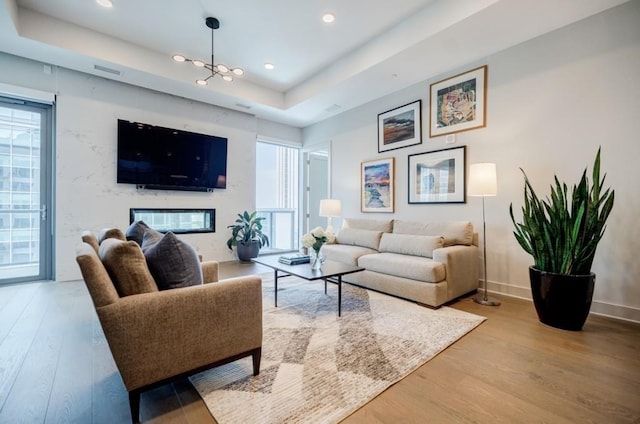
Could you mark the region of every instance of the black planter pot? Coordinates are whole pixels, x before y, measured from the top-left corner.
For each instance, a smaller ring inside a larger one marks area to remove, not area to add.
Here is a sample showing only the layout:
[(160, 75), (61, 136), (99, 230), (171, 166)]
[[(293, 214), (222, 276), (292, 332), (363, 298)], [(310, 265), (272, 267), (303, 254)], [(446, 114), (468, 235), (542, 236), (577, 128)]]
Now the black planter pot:
[(254, 241), (244, 244), (238, 241), (237, 248), (237, 253), (238, 259), (242, 262), (250, 262), (252, 258), (256, 258), (259, 254), (260, 246), (258, 241)]
[(531, 266), (529, 270), (533, 301), (540, 321), (550, 326), (566, 330), (577, 331), (581, 330), (589, 313), (595, 285), (595, 274), (585, 275), (572, 275), (556, 274), (539, 270)]

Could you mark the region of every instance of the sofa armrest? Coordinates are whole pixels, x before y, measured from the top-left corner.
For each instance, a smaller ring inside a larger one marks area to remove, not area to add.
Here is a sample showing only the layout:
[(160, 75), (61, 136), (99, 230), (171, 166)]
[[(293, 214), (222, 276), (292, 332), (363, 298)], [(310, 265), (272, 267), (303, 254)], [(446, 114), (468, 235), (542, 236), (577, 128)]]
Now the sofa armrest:
[(452, 299), (477, 289), (479, 280), (479, 250), (477, 246), (456, 245), (433, 250), (433, 260), (445, 264), (448, 296), (448, 298)]
[(96, 309), (112, 353), (128, 391), (186, 372), (262, 346), (262, 279), (258, 276), (248, 276), (215, 283), (129, 296), (122, 298), (115, 303)]
[(208, 283), (215, 282), (219, 281), (219, 263), (216, 261), (205, 261), (201, 263), (202, 270), (203, 276), (203, 281), (205, 284)]

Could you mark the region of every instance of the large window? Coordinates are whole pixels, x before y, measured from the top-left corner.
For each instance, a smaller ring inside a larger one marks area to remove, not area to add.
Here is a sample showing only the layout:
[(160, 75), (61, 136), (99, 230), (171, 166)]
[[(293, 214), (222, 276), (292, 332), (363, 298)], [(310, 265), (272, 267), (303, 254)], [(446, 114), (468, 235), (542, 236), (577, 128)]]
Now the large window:
[(52, 106), (18, 99), (0, 97), (0, 283), (49, 279), (52, 275), (50, 208), (52, 192), (52, 187), (50, 175), (51, 163), (49, 152), (51, 148), (52, 138), (51, 124)]
[(258, 142), (256, 150), (256, 205), (259, 215), (265, 217), (263, 232), (268, 235), (271, 246), (263, 249), (261, 253), (289, 251), (297, 250), (299, 245), (298, 219), (298, 192), (299, 188), (298, 179), (299, 149), (268, 143)]

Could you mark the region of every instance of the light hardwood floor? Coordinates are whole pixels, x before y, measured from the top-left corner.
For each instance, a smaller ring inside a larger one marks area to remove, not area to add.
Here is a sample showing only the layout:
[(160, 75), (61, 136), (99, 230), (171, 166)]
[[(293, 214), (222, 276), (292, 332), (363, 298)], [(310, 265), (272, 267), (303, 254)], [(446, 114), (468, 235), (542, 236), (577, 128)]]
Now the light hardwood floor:
[[(640, 423), (640, 325), (591, 315), (582, 332), (569, 332), (550, 328), (539, 323), (531, 302), (503, 297), (500, 307), (483, 307), (466, 298), (453, 303), (451, 307), (488, 317), (487, 321), (412, 374), (387, 390), (344, 421), (348, 424), (373, 423)], [(38, 283), (0, 287), (0, 423), (130, 423), (127, 395), (106, 343), (86, 289), (82, 282)], [(143, 421), (149, 423), (216, 423), (191, 385), (185, 380), (142, 394), (141, 413)], [(227, 263), (222, 265), (221, 276), (226, 277), (268, 271), (256, 265)]]

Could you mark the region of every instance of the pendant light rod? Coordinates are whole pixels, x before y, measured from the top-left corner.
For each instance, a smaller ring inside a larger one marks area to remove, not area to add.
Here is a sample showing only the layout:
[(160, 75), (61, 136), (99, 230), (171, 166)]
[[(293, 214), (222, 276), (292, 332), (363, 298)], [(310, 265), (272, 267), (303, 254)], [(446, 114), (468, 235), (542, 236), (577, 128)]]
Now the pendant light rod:
[(238, 67), (234, 68), (230, 68), (223, 64), (215, 64), (214, 43), (214, 34), (215, 30), (220, 28), (220, 23), (218, 19), (214, 17), (206, 17), (205, 22), (206, 26), (211, 29), (211, 63), (206, 63), (200, 60), (187, 58), (180, 54), (175, 54), (172, 56), (175, 61), (180, 62), (190, 62), (199, 67), (203, 67), (210, 71), (210, 75), (203, 79), (196, 80), (197, 85), (207, 85), (209, 79), (213, 78), (216, 75), (220, 75), (222, 79), (228, 82), (234, 81), (231, 74), (238, 76), (244, 75), (244, 70)]

